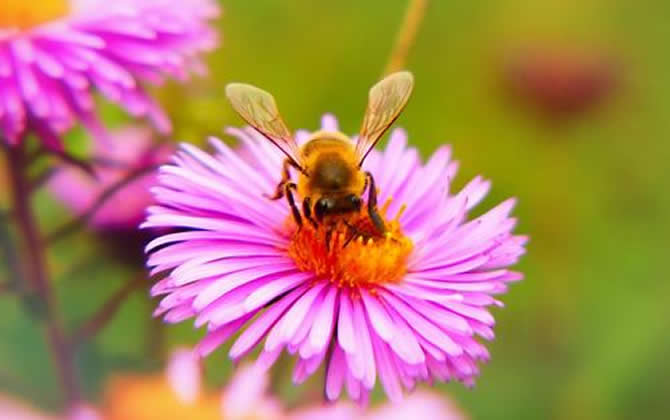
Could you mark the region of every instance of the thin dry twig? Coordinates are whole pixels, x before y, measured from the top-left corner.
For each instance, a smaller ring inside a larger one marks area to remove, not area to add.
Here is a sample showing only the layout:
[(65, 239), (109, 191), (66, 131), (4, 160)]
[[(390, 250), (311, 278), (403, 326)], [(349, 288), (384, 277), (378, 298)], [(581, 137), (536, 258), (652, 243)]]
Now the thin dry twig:
[(128, 162), (111, 158), (97, 156), (93, 156), (88, 160), (97, 167), (114, 169), (118, 169), (127, 170), (132, 169), (132, 165)]
[(159, 165), (153, 165), (140, 168), (131, 172), (125, 177), (112, 185), (100, 195), (96, 201), (79, 217), (67, 223), (48, 235), (46, 239), (50, 245), (64, 238), (70, 234), (75, 232), (86, 224), (106, 202), (110, 198), (117, 192), (129, 184), (141, 177), (157, 169)]
[(97, 312), (89, 319), (82, 324), (72, 335), (72, 339), (73, 345), (77, 346), (86, 340), (94, 336), (103, 329), (111, 321), (122, 305), (130, 295), (134, 291), (148, 282), (144, 276), (138, 276), (133, 280), (125, 284), (109, 298)]
[(79, 158), (65, 152), (53, 151), (49, 152), (64, 162), (68, 164), (76, 167), (80, 169), (92, 177), (96, 179), (96, 175), (94, 167), (90, 161), (86, 159)]
[(29, 187), (31, 192), (35, 191), (43, 186), (47, 182), (51, 179), (53, 175), (57, 172), (56, 168), (51, 167), (44, 170), (40, 173), (33, 177), (29, 182)]
[(410, 0), (400, 28), (396, 37), (394, 45), (385, 68), (383, 76), (404, 69), (409, 52), (415, 41), (419, 29), (423, 20), (428, 4), (428, 0)]
[[(97, 157), (91, 157), (88, 162), (96, 167), (124, 170), (132, 169), (132, 167), (126, 162), (105, 158)], [(40, 188), (62, 169), (57, 167), (48, 167), (31, 179), (30, 184), (31, 191), (34, 191)], [(88, 172), (86, 172), (87, 175), (92, 175)], [(93, 176), (97, 178), (97, 174)]]

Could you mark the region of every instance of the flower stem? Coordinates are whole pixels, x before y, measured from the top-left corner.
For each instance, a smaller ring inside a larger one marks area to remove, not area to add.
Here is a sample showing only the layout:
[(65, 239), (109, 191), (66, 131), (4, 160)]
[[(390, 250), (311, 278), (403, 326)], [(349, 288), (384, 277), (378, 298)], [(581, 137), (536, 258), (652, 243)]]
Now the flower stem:
[(428, 0), (410, 0), (400, 28), (397, 34), (395, 42), (384, 71), (384, 76), (403, 69), (405, 65), (409, 52), (415, 41), (416, 35), (425, 15), (428, 3)]
[(0, 296), (7, 293), (14, 293), (18, 294), (22, 291), (20, 289), (25, 283), (22, 278), (22, 274), (17, 263), (18, 259), (16, 250), (11, 238), (9, 227), (9, 221), (10, 219), (9, 212), (0, 211), (0, 257), (4, 263), (8, 277), (0, 279)]
[(62, 321), (49, 280), (46, 264), (45, 246), (40, 236), (30, 200), (30, 186), (27, 173), (27, 163), (25, 153), (21, 146), (6, 148), (15, 218), (23, 241), (20, 255), (23, 259), (22, 269), (29, 285), (25, 286), (30, 289), (40, 301), (44, 310), (45, 332), (50, 351), (58, 371), (68, 405), (71, 408), (81, 400), (81, 394), (77, 376), (75, 371), (73, 350), (63, 328)]
[(94, 336), (106, 326), (113, 318), (120, 308), (122, 304), (126, 301), (130, 294), (146, 283), (146, 276), (142, 275), (125, 284), (107, 300), (97, 312), (88, 320), (81, 325), (72, 335), (72, 345), (77, 345)]

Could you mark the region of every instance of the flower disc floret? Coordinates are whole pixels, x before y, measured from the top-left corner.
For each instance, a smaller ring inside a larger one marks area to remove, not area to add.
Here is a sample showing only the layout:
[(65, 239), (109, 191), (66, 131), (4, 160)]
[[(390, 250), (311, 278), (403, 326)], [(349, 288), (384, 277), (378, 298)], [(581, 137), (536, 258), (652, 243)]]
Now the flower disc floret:
[[(356, 295), (358, 288), (364, 288), (374, 293), (376, 285), (400, 282), (407, 270), (407, 262), (413, 247), (410, 239), (404, 235), (397, 219), (385, 222), (386, 232), (380, 234), (372, 224), (366, 210), (337, 217), (331, 224), (323, 223), (316, 226), (306, 224), (292, 235), (288, 250), (289, 255), (301, 271), (311, 272), (341, 288), (348, 288)], [(382, 218), (388, 207), (389, 202), (382, 210)]]

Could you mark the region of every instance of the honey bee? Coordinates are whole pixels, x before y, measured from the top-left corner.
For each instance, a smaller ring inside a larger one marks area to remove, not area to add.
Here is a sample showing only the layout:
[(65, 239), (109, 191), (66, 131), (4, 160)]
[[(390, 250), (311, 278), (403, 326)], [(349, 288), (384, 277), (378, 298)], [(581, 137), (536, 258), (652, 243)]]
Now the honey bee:
[[(286, 156), (283, 165), (282, 177), (273, 196), (268, 197), (275, 200), (286, 197), (298, 229), (302, 228), (304, 218), (316, 228), (328, 218), (360, 211), (363, 197), (367, 188), (367, 213), (378, 234), (383, 235), (386, 230), (383, 219), (377, 210), (377, 191), (372, 173), (362, 171), (362, 164), (381, 137), (398, 117), (408, 101), (413, 88), (413, 75), (409, 72), (404, 71), (391, 74), (373, 86), (369, 92), (369, 99), (358, 138), (355, 142), (343, 133), (335, 131), (317, 131), (300, 147), (279, 113), (274, 97), (267, 92), (248, 84), (234, 83), (226, 85), (226, 95), (235, 111), (248, 123), (279, 148)], [(299, 172), (297, 182), (292, 181), (290, 171), (291, 166)], [(302, 211), (297, 207), (294, 192), (302, 199)]]

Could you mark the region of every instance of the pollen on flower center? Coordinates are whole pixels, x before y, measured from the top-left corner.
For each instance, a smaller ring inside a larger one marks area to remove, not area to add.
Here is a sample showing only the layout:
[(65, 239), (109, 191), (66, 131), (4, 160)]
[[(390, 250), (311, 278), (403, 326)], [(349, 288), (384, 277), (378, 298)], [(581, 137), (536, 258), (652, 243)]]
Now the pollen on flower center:
[(327, 279), (340, 287), (364, 287), (372, 290), (376, 285), (398, 282), (406, 272), (407, 259), (413, 247), (411, 240), (405, 236), (398, 221), (402, 210), (391, 220), (386, 220), (385, 214), (391, 200), (385, 203), (380, 212), (387, 230), (384, 234), (379, 234), (370, 220), (367, 210), (363, 209), (359, 212), (336, 217), (319, 224), (316, 228), (307, 222), (293, 233), (288, 250), (289, 254), (300, 270), (312, 272)]
[(68, 0), (42, 0), (38, 1), (22, 0), (0, 0), (0, 27), (10, 28), (25, 29), (59, 18), (69, 13), (70, 5)]

